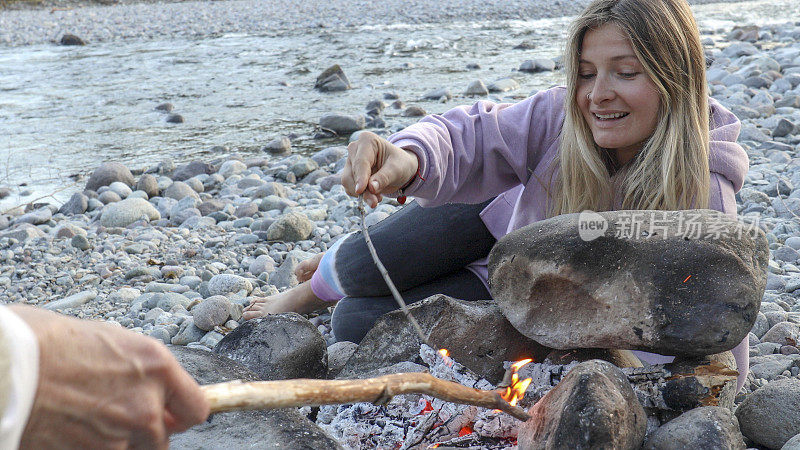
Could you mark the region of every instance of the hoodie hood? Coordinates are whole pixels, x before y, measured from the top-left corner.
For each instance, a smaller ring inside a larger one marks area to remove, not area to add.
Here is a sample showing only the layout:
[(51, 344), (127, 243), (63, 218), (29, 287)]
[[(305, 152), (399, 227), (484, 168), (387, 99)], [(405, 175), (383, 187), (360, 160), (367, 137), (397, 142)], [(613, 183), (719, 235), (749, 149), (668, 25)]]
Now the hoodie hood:
[(713, 98), (709, 98), (710, 114), (710, 139), (709, 168), (710, 172), (719, 174), (731, 182), (736, 193), (742, 188), (746, 174), (749, 170), (749, 158), (743, 147), (736, 142), (741, 128), (741, 123), (736, 116)]

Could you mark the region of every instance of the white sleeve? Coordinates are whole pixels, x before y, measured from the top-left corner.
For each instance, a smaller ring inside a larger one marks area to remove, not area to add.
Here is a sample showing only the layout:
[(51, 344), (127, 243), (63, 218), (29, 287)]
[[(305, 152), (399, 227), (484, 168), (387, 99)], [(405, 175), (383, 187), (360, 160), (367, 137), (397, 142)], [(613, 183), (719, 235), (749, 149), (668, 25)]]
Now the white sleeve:
[(30, 327), (18, 316), (4, 306), (0, 306), (0, 403), (0, 450), (17, 449), (32, 407), (38, 384), (39, 352), (38, 341)]

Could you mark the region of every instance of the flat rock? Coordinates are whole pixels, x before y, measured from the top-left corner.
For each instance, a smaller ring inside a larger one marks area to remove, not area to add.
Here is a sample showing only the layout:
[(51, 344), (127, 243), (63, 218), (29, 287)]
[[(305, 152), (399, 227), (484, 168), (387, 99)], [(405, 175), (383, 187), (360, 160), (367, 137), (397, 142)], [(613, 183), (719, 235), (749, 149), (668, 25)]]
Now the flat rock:
[(242, 324), (223, 338), (215, 348), (214, 352), (225, 356), (246, 366), (264, 380), (274, 380), (298, 378), (324, 378), (327, 373), (327, 348), (324, 339), (318, 329), (306, 319), (295, 313), (283, 313), (250, 320)]
[[(619, 211), (562, 215), (535, 223), (508, 234), (495, 245), (489, 256), (490, 287), (494, 298), (508, 319), (520, 332), (546, 346), (562, 349), (579, 348), (626, 348), (670, 355), (698, 356), (719, 353), (733, 348), (747, 336), (755, 321), (766, 285), (766, 271), (769, 255), (765, 234), (758, 228), (746, 229), (736, 220), (713, 210), (692, 210), (690, 218), (700, 232), (689, 234), (680, 225), (681, 211)], [(641, 232), (649, 232), (649, 237), (630, 238), (622, 234), (635, 216)]]
[(577, 365), (551, 390), (529, 410), (534, 418), (520, 425), (518, 443), (520, 449), (588, 449), (592, 448), (625, 449), (639, 449), (645, 437), (647, 417), (625, 375), (613, 364), (600, 360), (590, 360)]
[(130, 198), (118, 202), (107, 205), (103, 210), (100, 221), (103, 226), (108, 227), (126, 227), (136, 221), (145, 216), (151, 221), (157, 220), (162, 217), (156, 208), (146, 200), (139, 198)]
[(772, 381), (746, 397), (736, 410), (736, 416), (739, 421), (742, 433), (757, 444), (778, 450), (791, 438), (800, 433), (800, 407), (800, 381), (796, 377)]
[(53, 311), (69, 308), (73, 308), (84, 304), (92, 300), (97, 297), (97, 292), (93, 290), (86, 290), (61, 299), (52, 301), (42, 306), (45, 309)]
[(186, 183), (182, 181), (175, 181), (166, 189), (164, 193), (164, 197), (173, 199), (177, 200), (181, 200), (186, 197), (191, 197), (199, 200), (199, 197), (196, 191), (193, 189)]
[[(429, 343), (437, 348), (447, 348), (454, 359), (478, 375), (494, 383), (500, 382), (504, 374), (503, 362), (531, 357), (542, 360), (548, 351), (533, 341), (521, 335), (502, 315), (496, 305), (489, 301), (460, 301), (444, 295), (436, 295), (409, 306), (410, 312), (419, 323)], [(357, 350), (339, 374), (337, 378), (359, 378), (361, 374), (404, 361), (420, 363), (419, 353), (421, 343), (414, 329), (402, 311), (397, 310), (386, 314), (380, 318), (360, 343)]]
[(709, 406), (693, 409), (683, 414), (663, 425), (650, 435), (642, 448), (644, 450), (672, 450), (698, 448), (706, 448), (744, 450), (746, 446), (743, 440), (738, 421), (731, 411), (726, 408)]
[(501, 78), (489, 84), (487, 88), (489, 92), (498, 93), (506, 92), (511, 91), (518, 89), (520, 86), (518, 82), (512, 78)]
[(92, 174), (87, 182), (86, 187), (87, 190), (97, 191), (101, 186), (107, 186), (116, 181), (122, 182), (129, 186), (134, 186), (134, 178), (129, 169), (121, 163), (115, 162), (107, 162), (99, 166)]
[(0, 233), (0, 239), (5, 238), (15, 239), (18, 241), (23, 242), (32, 238), (40, 238), (48, 236), (44, 232), (37, 227), (28, 223), (21, 223), (13, 226), (10, 230)]
[[(259, 448), (297, 448), (330, 450), (342, 448), (332, 437), (295, 409), (281, 409), (283, 410), (242, 411), (214, 414), (208, 420), (170, 438), (170, 449), (209, 449), (228, 448), (232, 449)], [(258, 381), (257, 375), (241, 365), (229, 359), (210, 352), (178, 346), (169, 346), (170, 350), (179, 362), (199, 384), (203, 385), (235, 380)]]

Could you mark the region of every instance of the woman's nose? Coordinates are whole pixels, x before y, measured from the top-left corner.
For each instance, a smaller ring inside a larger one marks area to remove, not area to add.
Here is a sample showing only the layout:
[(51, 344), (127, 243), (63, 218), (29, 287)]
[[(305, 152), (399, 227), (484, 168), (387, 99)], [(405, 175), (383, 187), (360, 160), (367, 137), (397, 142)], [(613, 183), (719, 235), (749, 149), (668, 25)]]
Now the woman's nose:
[(595, 78), (595, 82), (591, 91), (590, 99), (594, 104), (599, 104), (606, 100), (614, 99), (615, 93), (611, 82), (607, 76), (598, 74)]

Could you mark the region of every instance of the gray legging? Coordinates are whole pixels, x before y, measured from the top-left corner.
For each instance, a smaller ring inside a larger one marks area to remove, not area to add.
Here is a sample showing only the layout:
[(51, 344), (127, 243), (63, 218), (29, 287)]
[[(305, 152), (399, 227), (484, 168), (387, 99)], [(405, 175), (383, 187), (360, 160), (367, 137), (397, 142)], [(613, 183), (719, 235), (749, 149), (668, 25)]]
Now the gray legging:
[[(483, 300), (492, 298), (481, 280), (464, 266), (487, 256), (496, 241), (478, 215), (491, 200), (480, 204), (451, 204), (426, 209), (413, 202), (369, 229), (377, 253), (404, 299), (409, 304), (440, 293), (464, 300)], [(348, 296), (338, 302), (332, 316), (332, 327), (337, 340), (359, 342), (383, 314), (399, 308), (373, 261), (362, 235), (358, 232), (345, 238), (337, 250), (335, 262), (337, 277)]]

